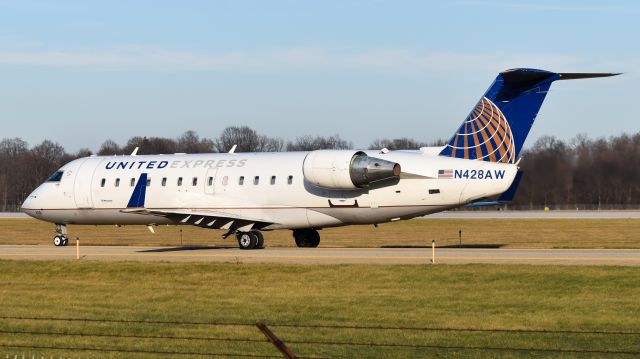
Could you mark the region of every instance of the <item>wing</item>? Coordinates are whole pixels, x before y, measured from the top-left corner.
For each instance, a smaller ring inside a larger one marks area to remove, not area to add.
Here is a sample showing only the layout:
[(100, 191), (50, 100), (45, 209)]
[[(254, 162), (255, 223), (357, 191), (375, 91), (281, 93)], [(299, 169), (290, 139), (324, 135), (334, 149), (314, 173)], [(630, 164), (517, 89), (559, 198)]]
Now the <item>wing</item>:
[(150, 215), (168, 218), (177, 224), (193, 225), (204, 228), (219, 229), (227, 230), (231, 232), (240, 231), (248, 231), (254, 229), (261, 229), (275, 223), (263, 219), (241, 216), (231, 213), (217, 211), (199, 210), (201, 211), (152, 209), (142, 208), (128, 208), (120, 211), (124, 213), (131, 213), (145, 215)]

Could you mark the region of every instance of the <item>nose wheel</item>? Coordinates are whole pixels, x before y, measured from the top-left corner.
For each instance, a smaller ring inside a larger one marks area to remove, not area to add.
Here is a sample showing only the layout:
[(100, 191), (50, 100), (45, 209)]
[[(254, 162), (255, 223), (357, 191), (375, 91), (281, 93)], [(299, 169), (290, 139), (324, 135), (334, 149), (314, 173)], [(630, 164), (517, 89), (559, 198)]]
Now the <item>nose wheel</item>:
[(53, 244), (56, 246), (67, 246), (68, 242), (68, 238), (66, 237), (59, 236), (55, 236), (53, 240)]
[(67, 246), (68, 244), (68, 234), (67, 230), (66, 225), (62, 224), (56, 224), (55, 236), (54, 236), (53, 240), (53, 244), (56, 246)]

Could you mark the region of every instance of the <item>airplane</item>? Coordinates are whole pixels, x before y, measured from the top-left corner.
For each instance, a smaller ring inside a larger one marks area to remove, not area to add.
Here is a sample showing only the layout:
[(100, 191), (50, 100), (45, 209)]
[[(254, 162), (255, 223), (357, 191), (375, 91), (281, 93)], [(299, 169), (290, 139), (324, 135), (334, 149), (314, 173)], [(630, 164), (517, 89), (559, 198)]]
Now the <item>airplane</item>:
[(614, 76), (619, 73), (558, 73), (536, 69), (518, 68), (501, 72), (459, 127), (446, 145), (415, 150), (318, 150), (305, 152), (235, 153), (235, 146), (227, 153), (152, 155), (136, 155), (137, 149), (129, 156), (92, 156), (73, 160), (60, 168), (26, 198), (21, 210), (35, 218), (55, 224), (54, 246), (68, 245), (67, 224), (102, 225), (147, 225), (153, 233), (153, 225), (189, 225), (226, 231), (224, 237), (235, 235), (240, 249), (264, 248), (263, 230), (290, 229), (298, 247), (317, 247), (320, 242), (319, 229), (349, 225), (367, 225), (405, 220), (463, 206), (499, 204), (503, 201), (481, 201), (501, 194), (512, 197), (521, 174), (518, 166), (521, 149), (553, 81)]

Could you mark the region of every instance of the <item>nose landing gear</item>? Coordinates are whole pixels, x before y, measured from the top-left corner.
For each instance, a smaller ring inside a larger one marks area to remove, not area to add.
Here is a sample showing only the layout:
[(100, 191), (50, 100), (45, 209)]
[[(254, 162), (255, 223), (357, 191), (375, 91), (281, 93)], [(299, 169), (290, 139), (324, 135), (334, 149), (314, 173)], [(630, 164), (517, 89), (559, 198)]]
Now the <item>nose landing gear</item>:
[(53, 239), (53, 244), (56, 246), (67, 246), (68, 244), (68, 234), (67, 230), (66, 225), (62, 224), (56, 224), (55, 235)]

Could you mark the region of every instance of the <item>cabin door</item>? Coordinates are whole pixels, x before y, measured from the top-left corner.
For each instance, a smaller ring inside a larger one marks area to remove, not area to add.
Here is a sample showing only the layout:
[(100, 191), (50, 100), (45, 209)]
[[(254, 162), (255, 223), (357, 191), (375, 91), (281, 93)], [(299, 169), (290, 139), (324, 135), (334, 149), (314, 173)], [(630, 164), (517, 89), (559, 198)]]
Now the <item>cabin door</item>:
[(97, 167), (98, 163), (103, 160), (100, 158), (88, 158), (79, 167), (76, 174), (74, 184), (74, 197), (76, 205), (79, 209), (86, 208), (93, 208), (92, 193), (92, 185), (94, 173)]

